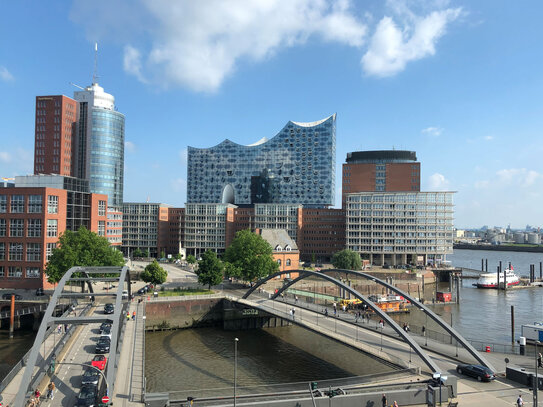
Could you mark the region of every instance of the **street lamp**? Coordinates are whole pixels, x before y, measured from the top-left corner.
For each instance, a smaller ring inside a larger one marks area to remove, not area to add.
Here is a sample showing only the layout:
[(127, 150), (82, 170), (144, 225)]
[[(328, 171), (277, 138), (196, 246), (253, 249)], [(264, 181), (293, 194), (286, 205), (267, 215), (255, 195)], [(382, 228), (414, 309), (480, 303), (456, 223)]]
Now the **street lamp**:
[(383, 324), (380, 324), (381, 336), (381, 352), (383, 349), (383, 328), (384, 328)]
[(536, 407), (538, 406), (538, 383), (539, 385), (538, 378), (538, 367), (539, 363), (538, 358), (538, 345), (542, 342), (538, 341), (535, 341), (535, 382), (533, 385), (533, 406)]
[(235, 349), (235, 355), (234, 374), (234, 407), (236, 406), (236, 402), (237, 382), (237, 345), (239, 340), (237, 337), (234, 339)]

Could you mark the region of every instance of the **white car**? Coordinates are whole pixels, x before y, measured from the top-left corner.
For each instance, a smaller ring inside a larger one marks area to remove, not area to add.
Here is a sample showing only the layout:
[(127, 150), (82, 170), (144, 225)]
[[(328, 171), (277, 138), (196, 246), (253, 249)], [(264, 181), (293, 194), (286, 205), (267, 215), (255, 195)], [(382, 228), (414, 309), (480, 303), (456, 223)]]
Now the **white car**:
[(122, 298), (124, 299), (128, 299), (128, 290), (123, 290), (122, 293)]

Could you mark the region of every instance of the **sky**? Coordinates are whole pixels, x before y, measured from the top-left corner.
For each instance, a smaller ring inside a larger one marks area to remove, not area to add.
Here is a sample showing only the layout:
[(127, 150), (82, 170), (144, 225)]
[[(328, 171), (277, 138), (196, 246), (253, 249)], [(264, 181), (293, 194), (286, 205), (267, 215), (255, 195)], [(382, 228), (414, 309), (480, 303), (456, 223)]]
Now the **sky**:
[(520, 228), (543, 225), (543, 139), (541, 135), (543, 120), (543, 54), (541, 50), (543, 1), (527, 0), (520, 3), (501, 0), (428, 1), (372, 0), (207, 0), (203, 1), (145, 0), (50, 0), (46, 2), (2, 1), (0, 17), (0, 177), (11, 177), (33, 173), (35, 96), (63, 94), (72, 97), (76, 85), (90, 86), (94, 69), (94, 42), (98, 42), (98, 83), (115, 96), (117, 109), (126, 115), (124, 198), (125, 202), (159, 202), (183, 207), (186, 200), (187, 146), (212, 147), (227, 138), (242, 145), (275, 136), (288, 121), (313, 122), (337, 113), (336, 206), (341, 206), (341, 166), (348, 151), (396, 149), (415, 150), (421, 165), (421, 190), (455, 190), (455, 226), (462, 228), (499, 225)]

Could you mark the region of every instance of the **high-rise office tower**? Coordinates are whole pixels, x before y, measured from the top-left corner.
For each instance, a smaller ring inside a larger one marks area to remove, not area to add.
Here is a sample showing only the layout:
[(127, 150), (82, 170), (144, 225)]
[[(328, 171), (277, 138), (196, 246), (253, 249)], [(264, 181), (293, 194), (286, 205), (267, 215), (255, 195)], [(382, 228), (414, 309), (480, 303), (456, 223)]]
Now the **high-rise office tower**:
[(106, 194), (108, 198), (108, 207), (121, 209), (123, 201), (124, 162), (124, 137), (125, 117), (115, 109), (114, 96), (104, 92), (104, 89), (95, 82), (92, 85), (74, 93), (74, 98), (79, 104), (77, 132), (75, 138), (76, 155), (75, 160), (75, 175), (80, 178), (88, 179), (90, 183), (90, 189), (92, 193)]
[(73, 136), (75, 132), (75, 126), (77, 118), (77, 102), (71, 98), (61, 95), (53, 96), (36, 96), (36, 105), (35, 134), (34, 169), (34, 174), (57, 174), (61, 175), (74, 176), (73, 159)]

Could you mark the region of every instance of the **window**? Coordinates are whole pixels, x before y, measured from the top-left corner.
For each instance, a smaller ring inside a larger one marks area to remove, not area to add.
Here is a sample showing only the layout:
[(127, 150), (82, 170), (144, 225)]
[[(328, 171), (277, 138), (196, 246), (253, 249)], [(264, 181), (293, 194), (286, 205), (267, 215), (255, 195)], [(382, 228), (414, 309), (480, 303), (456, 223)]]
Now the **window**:
[(98, 235), (101, 236), (105, 236), (105, 221), (98, 221)]
[(280, 267), (281, 265), (281, 259), (277, 259), (277, 263)]
[(0, 213), (6, 213), (7, 211), (7, 196), (5, 195), (0, 195)]
[(5, 237), (6, 235), (6, 220), (4, 219), (0, 219), (0, 237)]
[(37, 267), (27, 267), (26, 270), (26, 278), (39, 278), (40, 276), (40, 269)]
[(47, 222), (47, 237), (55, 237), (57, 236), (58, 222), (56, 219), (48, 219)]
[(50, 258), (54, 249), (56, 248), (56, 243), (47, 243), (46, 250), (46, 260), (48, 261)]
[(41, 237), (42, 235), (42, 223), (41, 219), (29, 219), (27, 223), (27, 237)]
[(98, 216), (105, 216), (106, 214), (106, 201), (104, 201), (100, 200), (98, 204)]
[(22, 195), (12, 195), (11, 198), (10, 213), (24, 213), (24, 196)]
[(286, 266), (291, 266), (291, 261), (292, 260), (288, 259), (286, 261)]
[(58, 212), (58, 196), (54, 196), (50, 195), (49, 197), (48, 195), (48, 213), (51, 214), (57, 214)]
[(23, 237), (24, 235), (24, 219), (10, 219), (10, 234), (9, 232), (10, 237)]
[(23, 244), (21, 243), (9, 243), (9, 261), (22, 261), (23, 259)]
[(4, 266), (0, 266), (0, 278), (3, 278), (5, 274), (4, 273)]
[(0, 242), (0, 259), (1, 261), (5, 260), (5, 244), (4, 242)]
[(27, 243), (27, 261), (40, 261), (41, 259), (41, 244), (39, 243)]
[(9, 266), (8, 269), (8, 277), (15, 278), (21, 278), (22, 276), (22, 270), (20, 266)]
[(40, 195), (30, 195), (28, 201), (28, 213), (42, 213), (42, 196)]

